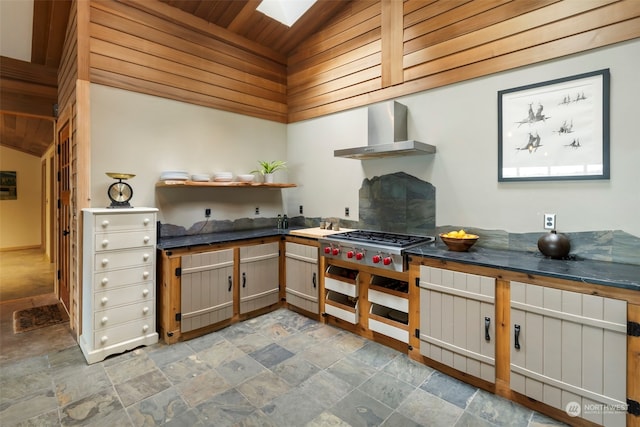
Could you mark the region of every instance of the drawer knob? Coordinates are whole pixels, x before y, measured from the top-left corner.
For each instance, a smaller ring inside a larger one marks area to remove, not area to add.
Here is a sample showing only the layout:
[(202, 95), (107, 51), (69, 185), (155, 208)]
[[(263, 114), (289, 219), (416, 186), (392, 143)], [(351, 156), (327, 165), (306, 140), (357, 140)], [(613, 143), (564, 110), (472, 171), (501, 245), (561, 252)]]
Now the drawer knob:
[(103, 325), (107, 323), (108, 319), (107, 315), (106, 317), (105, 315), (101, 320), (101, 322)]
[(107, 342), (108, 338), (106, 335), (104, 336), (102, 336), (101, 339), (101, 343), (103, 344)]
[(149, 328), (149, 327), (148, 325), (144, 325), (142, 329), (144, 331), (142, 332), (147, 332)]
[(108, 302), (108, 298), (107, 297), (103, 297), (101, 300), (102, 305), (104, 305)]
[(104, 227), (107, 227), (109, 225), (109, 221), (107, 220), (103, 220), (101, 224), (103, 228)]
[(148, 271), (144, 271), (143, 274), (143, 278), (145, 279), (149, 277), (149, 273)]
[(107, 247), (109, 242), (107, 239), (104, 239), (102, 242), (102, 247)]
[(144, 243), (148, 243), (150, 241), (150, 237), (148, 236), (144, 236), (144, 240), (143, 238)]
[(102, 265), (105, 266), (107, 265), (109, 261), (107, 260), (109, 259), (106, 258), (102, 259)]
[(148, 314), (149, 310), (149, 308), (145, 306), (144, 308), (143, 306), (143, 311), (142, 309), (143, 314)]
[(148, 225), (150, 223), (150, 219), (148, 218), (144, 218), (143, 223), (144, 225)]
[(144, 289), (142, 292), (143, 296), (146, 296), (144, 297), (148, 296), (149, 292), (149, 290), (148, 289)]
[(103, 286), (108, 284), (108, 280), (109, 281), (107, 277), (104, 277), (101, 281), (101, 283)]
[(143, 254), (143, 260), (146, 261), (149, 259), (149, 254), (145, 254), (147, 253)]

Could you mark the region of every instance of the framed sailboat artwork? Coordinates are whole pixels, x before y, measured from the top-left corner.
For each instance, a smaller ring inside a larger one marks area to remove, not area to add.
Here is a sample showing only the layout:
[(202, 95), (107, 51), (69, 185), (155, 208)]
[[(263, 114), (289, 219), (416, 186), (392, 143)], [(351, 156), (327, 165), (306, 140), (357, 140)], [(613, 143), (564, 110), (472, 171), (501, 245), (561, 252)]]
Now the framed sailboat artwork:
[(609, 69), (596, 71), (505, 90), (498, 91), (498, 182), (516, 181), (578, 180), (599, 179), (610, 179), (609, 142)]

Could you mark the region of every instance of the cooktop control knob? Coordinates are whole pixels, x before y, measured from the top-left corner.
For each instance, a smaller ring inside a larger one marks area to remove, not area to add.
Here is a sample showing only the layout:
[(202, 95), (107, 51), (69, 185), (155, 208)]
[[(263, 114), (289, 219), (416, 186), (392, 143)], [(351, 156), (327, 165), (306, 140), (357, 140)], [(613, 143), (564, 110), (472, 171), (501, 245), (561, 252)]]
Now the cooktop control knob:
[(354, 251), (348, 251), (346, 255), (348, 256), (346, 257), (350, 259), (354, 257)]
[(379, 255), (374, 255), (372, 258), (373, 263), (377, 264), (378, 263), (381, 261), (381, 256)]
[(326, 254), (330, 254), (331, 252), (331, 248), (327, 246), (327, 247), (324, 248), (324, 253)]
[(338, 255), (340, 251), (339, 248), (333, 248), (332, 253), (334, 256)]
[(360, 252), (359, 252), (357, 253), (356, 254), (356, 260), (362, 260), (364, 257), (364, 253)]
[(383, 260), (383, 264), (386, 265), (390, 265), (392, 262), (392, 258), (390, 257), (385, 257)]

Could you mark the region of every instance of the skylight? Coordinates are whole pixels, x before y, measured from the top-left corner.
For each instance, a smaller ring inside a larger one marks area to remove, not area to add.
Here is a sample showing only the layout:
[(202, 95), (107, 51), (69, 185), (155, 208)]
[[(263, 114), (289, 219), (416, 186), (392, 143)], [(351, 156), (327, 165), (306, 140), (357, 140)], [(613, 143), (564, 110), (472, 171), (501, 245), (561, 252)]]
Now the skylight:
[(262, 0), (257, 10), (274, 19), (290, 27), (317, 1), (315, 0)]

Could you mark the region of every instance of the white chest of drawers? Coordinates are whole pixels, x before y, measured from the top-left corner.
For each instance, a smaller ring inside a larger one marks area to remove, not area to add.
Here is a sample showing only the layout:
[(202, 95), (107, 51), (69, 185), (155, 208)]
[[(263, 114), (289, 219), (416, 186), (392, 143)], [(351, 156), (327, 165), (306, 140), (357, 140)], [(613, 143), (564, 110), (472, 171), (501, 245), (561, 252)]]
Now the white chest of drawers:
[(156, 248), (156, 208), (109, 209), (105, 208), (83, 208), (83, 263), (82, 332), (80, 338), (80, 346), (88, 363), (94, 363), (103, 360), (109, 355), (123, 352), (140, 346), (154, 344), (159, 340), (156, 325), (155, 254)]

